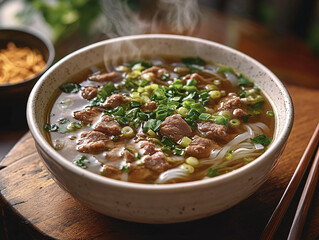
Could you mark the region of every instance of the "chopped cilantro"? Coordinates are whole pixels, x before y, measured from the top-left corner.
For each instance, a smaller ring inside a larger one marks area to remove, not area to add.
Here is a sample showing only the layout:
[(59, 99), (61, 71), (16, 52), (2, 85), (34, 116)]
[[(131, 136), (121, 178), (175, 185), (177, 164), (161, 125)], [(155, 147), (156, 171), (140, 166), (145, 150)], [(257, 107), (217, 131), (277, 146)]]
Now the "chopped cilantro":
[(79, 84), (75, 83), (66, 83), (62, 85), (58, 88), (62, 91), (66, 93), (76, 93), (80, 91), (81, 87)]
[(268, 138), (263, 134), (262, 134), (260, 135), (259, 135), (253, 138), (250, 138), (251, 141), (257, 144), (263, 144), (261, 145), (266, 146), (270, 144), (272, 140)]
[(126, 173), (128, 173), (130, 169), (131, 168), (127, 165), (122, 165), (120, 169), (122, 171)]
[(161, 120), (153, 119), (149, 119), (148, 121), (144, 123), (143, 132), (146, 133), (147, 133), (149, 129), (153, 130), (154, 132), (158, 131), (162, 122)]
[(249, 117), (253, 116), (250, 114), (242, 116), (243, 122), (246, 123), (248, 122)]
[(58, 125), (54, 124), (50, 125), (51, 124), (45, 124), (45, 127), (44, 127), (46, 131), (50, 132), (54, 132), (58, 131), (58, 127), (59, 129)]
[(226, 168), (226, 166), (220, 166), (222, 167), (210, 168), (208, 170), (206, 176), (211, 177), (213, 177), (221, 175), (218, 171), (218, 170)]
[(113, 82), (109, 81), (104, 87), (98, 91), (97, 96), (91, 100), (91, 105), (93, 106), (97, 106), (105, 102), (106, 98), (113, 93), (116, 89), (113, 83)]
[(73, 163), (78, 166), (82, 168), (87, 168), (86, 164), (85, 162), (89, 163), (90, 162), (84, 160), (87, 160), (87, 157), (83, 155), (81, 155), (81, 156), (73, 160)]
[(206, 65), (206, 62), (202, 59), (199, 57), (189, 57), (185, 58), (182, 58), (182, 62), (186, 65), (197, 65), (202, 66)]
[(240, 87), (243, 85), (249, 86), (253, 87), (254, 85), (254, 83), (245, 78), (241, 73), (240, 76), (239, 75), (237, 86)]
[(253, 104), (250, 108), (251, 111), (256, 112), (254, 111), (259, 111), (263, 105), (264, 103), (264, 101), (259, 101), (261, 102), (257, 102)]

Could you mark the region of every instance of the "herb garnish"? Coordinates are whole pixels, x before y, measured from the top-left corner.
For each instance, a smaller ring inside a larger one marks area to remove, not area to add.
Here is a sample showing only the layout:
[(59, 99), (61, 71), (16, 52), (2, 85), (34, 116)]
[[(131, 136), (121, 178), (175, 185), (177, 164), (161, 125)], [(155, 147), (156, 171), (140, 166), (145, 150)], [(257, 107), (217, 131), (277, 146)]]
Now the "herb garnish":
[(75, 83), (66, 83), (62, 85), (58, 88), (62, 91), (66, 93), (76, 93), (80, 91), (81, 90), (81, 86), (79, 84)]
[(270, 144), (272, 140), (268, 138), (263, 134), (262, 134), (260, 135), (259, 135), (253, 138), (250, 138), (251, 141), (257, 144), (263, 144), (261, 145), (266, 146)]

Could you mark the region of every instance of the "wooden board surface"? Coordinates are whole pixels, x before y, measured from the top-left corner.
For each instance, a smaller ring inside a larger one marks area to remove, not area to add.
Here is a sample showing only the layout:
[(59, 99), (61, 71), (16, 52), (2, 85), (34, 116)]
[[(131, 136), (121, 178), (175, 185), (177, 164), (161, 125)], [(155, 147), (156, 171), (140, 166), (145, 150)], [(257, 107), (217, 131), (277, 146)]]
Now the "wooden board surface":
[[(303, 88), (289, 85), (287, 87), (293, 99), (295, 110), (295, 122), (285, 150), (278, 164), (265, 184), (253, 195), (239, 204), (224, 212), (201, 220), (186, 223), (162, 225), (153, 225), (133, 223), (114, 219), (97, 213), (80, 204), (67, 193), (62, 190), (58, 186), (48, 174), (37, 153), (30, 133), (26, 134), (11, 151), (1, 163), (0, 182), (2, 217), (2, 223), (5, 229), (9, 227), (8, 219), (15, 219), (18, 224), (22, 225), (25, 231), (22, 235), (28, 239), (29, 235), (36, 239), (52, 238), (59, 239), (201, 239), (216, 239), (258, 239), (271, 214), (278, 202), (298, 163), (319, 119), (319, 90)], [(304, 230), (303, 239), (316, 239), (319, 235), (319, 196), (317, 187)], [(297, 202), (296, 198), (290, 207), (287, 217), (280, 227), (275, 239), (284, 239), (289, 229), (289, 225), (292, 220)], [(11, 232), (7, 231), (2, 235), (8, 239)]]

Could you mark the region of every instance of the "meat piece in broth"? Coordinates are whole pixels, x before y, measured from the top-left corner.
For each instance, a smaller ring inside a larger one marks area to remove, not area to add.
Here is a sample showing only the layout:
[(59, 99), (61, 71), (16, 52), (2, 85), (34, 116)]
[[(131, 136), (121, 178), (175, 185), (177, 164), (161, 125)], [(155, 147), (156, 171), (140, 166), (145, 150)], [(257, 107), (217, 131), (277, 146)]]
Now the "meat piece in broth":
[(190, 126), (180, 117), (176, 115), (172, 115), (172, 116), (167, 117), (163, 123), (162, 121), (160, 132), (163, 136), (169, 137), (171, 139), (176, 142), (185, 136), (191, 136), (192, 132), (192, 130)]
[(219, 148), (218, 144), (213, 141), (213, 140), (205, 138), (200, 137), (196, 135), (193, 140), (190, 144), (186, 149), (186, 153), (194, 157), (199, 158), (205, 158), (209, 157), (212, 150), (215, 149)]
[(88, 87), (82, 90), (82, 97), (85, 99), (90, 100), (94, 98), (95, 97), (96, 97), (98, 91), (97, 88), (92, 87)]
[(155, 144), (148, 141), (141, 141), (140, 143), (140, 147), (142, 151), (142, 154), (145, 155), (151, 155), (157, 152), (160, 149), (157, 149)]
[(147, 69), (142, 72), (142, 77), (146, 77), (144, 78), (150, 79), (150, 81), (163, 85), (168, 85), (168, 83), (161, 80), (164, 74), (169, 74), (169, 73), (165, 68), (161, 68), (156, 66), (153, 66)]
[(150, 113), (151, 112), (157, 108), (157, 105), (155, 101), (151, 101), (147, 103), (146, 103), (141, 106), (141, 111), (144, 112)]
[(111, 81), (115, 82), (116, 81), (121, 80), (121, 75), (119, 73), (115, 72), (112, 72), (110, 73), (94, 74), (89, 77), (88, 79), (92, 81), (100, 82)]
[(152, 155), (146, 156), (144, 159), (144, 163), (145, 167), (149, 169), (158, 173), (160, 173), (166, 171), (170, 166), (171, 165), (167, 162), (165, 154), (161, 151), (158, 151)]
[(242, 109), (238, 108), (234, 110), (233, 111), (233, 115), (234, 117), (239, 119), (248, 114)]
[(108, 165), (103, 165), (103, 166), (100, 171), (101, 175), (111, 178), (115, 179), (120, 180), (122, 175), (122, 171), (119, 169), (115, 167)]
[(132, 179), (137, 180), (142, 182), (146, 180), (147, 179), (151, 179), (153, 174), (153, 172), (149, 169), (144, 166), (139, 166), (131, 164), (130, 166), (129, 175), (129, 182)]
[(87, 107), (81, 111), (74, 112), (74, 118), (81, 121), (82, 122), (86, 124), (90, 124), (94, 122), (98, 117), (101, 113), (101, 109), (98, 107)]
[(95, 132), (96, 131), (102, 132), (109, 136), (117, 136), (121, 135), (121, 128), (118, 122), (112, 117), (108, 115), (104, 115), (94, 128)]
[(92, 131), (88, 132), (82, 132), (80, 136), (80, 138), (77, 142), (77, 150), (80, 152), (87, 153), (91, 153), (93, 154), (103, 152), (106, 148), (107, 150), (107, 145), (108, 139), (106, 135), (100, 132), (95, 131)]
[(237, 97), (236, 94), (232, 93), (231, 93), (226, 97), (222, 98), (219, 102), (219, 105), (218, 110), (226, 110), (232, 113), (234, 117), (239, 118), (240, 118), (243, 116), (247, 115), (246, 111), (243, 110), (243, 104), (240, 99), (240, 97)]
[(129, 151), (125, 149), (123, 152), (123, 154), (122, 154), (127, 163), (131, 163), (135, 161), (135, 157), (134, 157), (133, 153), (132, 153)]
[(209, 138), (213, 139), (217, 137), (218, 138), (223, 138), (227, 136), (227, 127), (223, 125), (216, 124), (211, 122), (200, 122), (202, 123), (198, 123), (198, 130), (203, 133), (203, 134)]
[(120, 94), (114, 94), (108, 97), (107, 98), (103, 106), (104, 107), (109, 107), (114, 108), (119, 106), (123, 103), (129, 101)]

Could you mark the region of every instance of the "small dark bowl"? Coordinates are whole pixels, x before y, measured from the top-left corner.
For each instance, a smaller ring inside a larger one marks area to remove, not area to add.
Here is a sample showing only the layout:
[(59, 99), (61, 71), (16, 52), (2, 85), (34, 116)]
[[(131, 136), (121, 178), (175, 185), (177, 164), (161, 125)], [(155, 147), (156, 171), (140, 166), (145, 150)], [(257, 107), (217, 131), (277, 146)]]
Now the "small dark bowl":
[(32, 49), (38, 49), (43, 56), (44, 60), (46, 64), (42, 71), (32, 78), (18, 83), (8, 84), (0, 84), (0, 99), (4, 98), (9, 99), (15, 98), (26, 99), (31, 91), (32, 88), (36, 82), (45, 71), (50, 67), (54, 60), (55, 55), (55, 51), (53, 46), (51, 42), (47, 39), (39, 34), (29, 29), (24, 27), (25, 28), (0, 28), (0, 49), (6, 48), (8, 42), (14, 42), (17, 47), (28, 47)]

